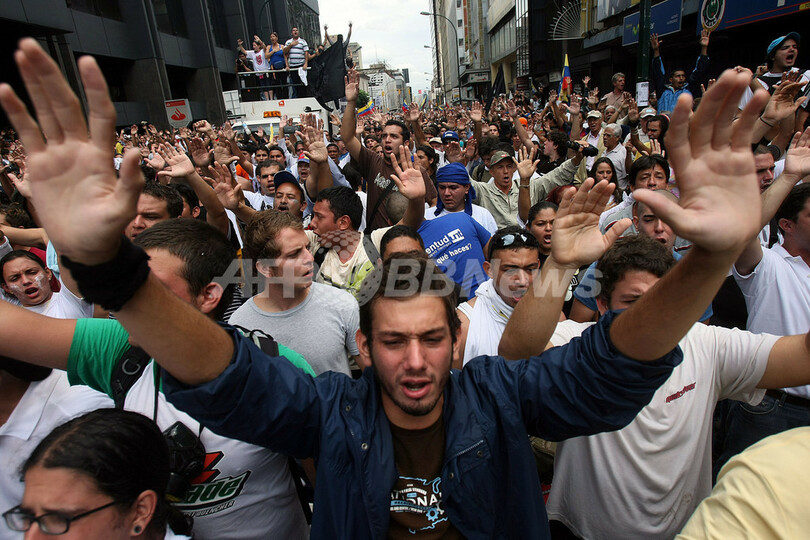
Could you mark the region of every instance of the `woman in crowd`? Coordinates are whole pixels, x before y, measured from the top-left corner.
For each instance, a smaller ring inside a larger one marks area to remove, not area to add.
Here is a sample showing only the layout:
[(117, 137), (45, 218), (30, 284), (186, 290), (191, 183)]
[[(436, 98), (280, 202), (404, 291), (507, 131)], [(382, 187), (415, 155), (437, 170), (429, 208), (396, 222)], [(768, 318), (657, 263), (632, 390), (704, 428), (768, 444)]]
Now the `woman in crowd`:
[(415, 161), (427, 171), (434, 183), (436, 182), (436, 174), (438, 162), (436, 151), (429, 145), (419, 145), (415, 155)]
[(166, 501), (166, 488), (170, 477), (169, 452), (163, 436), (155, 424), (145, 416), (118, 409), (99, 409), (72, 420), (55, 429), (38, 445), (22, 469), (25, 490), (21, 504), (2, 514), (10, 530), (62, 536), (66, 539), (142, 540), (177, 539), (188, 538), (191, 527), (185, 518)]
[[(275, 71), (286, 69), (286, 62), (283, 48), (280, 44), (277, 32), (271, 32), (270, 37), (270, 43), (266, 47), (266, 57), (271, 69)], [(286, 74), (270, 73), (271, 82), (270, 99), (283, 99), (284, 96), (280, 94), (283, 90), (283, 84)]]

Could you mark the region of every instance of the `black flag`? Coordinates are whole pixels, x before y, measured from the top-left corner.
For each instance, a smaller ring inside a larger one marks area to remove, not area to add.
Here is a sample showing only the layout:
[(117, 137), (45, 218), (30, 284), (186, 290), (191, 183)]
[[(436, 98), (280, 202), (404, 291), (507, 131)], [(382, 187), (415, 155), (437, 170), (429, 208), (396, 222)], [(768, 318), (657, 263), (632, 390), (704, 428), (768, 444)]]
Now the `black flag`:
[(506, 89), (505, 88), (503, 65), (501, 64), (492, 86), (490, 90), (490, 94), (486, 106), (486, 111), (489, 111), (493, 101), (495, 97), (501, 94), (504, 94)]
[(331, 46), (309, 63), (308, 86), (310, 92), (325, 109), (332, 110), (326, 103), (345, 97), (345, 83), (344, 78), (346, 74), (345, 53), (342, 36), (339, 36), (336, 43)]

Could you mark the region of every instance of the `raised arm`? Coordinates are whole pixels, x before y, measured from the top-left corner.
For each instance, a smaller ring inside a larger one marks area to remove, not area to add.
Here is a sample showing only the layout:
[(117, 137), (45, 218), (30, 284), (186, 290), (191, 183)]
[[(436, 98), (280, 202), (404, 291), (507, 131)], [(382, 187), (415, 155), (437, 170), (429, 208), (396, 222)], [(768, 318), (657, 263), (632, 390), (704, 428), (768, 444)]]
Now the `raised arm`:
[(390, 158), (396, 174), (391, 176), (401, 194), (407, 198), (409, 203), (402, 218), (396, 225), (406, 225), (414, 230), (418, 229), (424, 219), (424, 208), (426, 191), (424, 179), (421, 172), (413, 163), (410, 152), (406, 145), (401, 145), (399, 159), (392, 153)]
[[(797, 183), (810, 174), (810, 127), (802, 133), (794, 135), (790, 148), (786, 154), (785, 169), (762, 194), (762, 214), (760, 224), (761, 228), (765, 227), (775, 215), (781, 205), (792, 189)], [(762, 246), (757, 236), (751, 240), (735, 263), (735, 268), (740, 275), (748, 275), (753, 271), (762, 259)]]
[[(611, 339), (619, 351), (637, 360), (652, 360), (662, 356), (672, 349), (699, 318), (727, 276), (728, 270), (747, 244), (760, 230), (761, 206), (753, 156), (749, 143), (751, 131), (768, 96), (764, 91), (755, 93), (737, 123), (733, 123), (738, 104), (748, 82), (747, 76), (727, 70), (705, 94), (697, 110), (690, 119), (692, 96), (682, 95), (678, 100), (666, 138), (668, 152), (680, 189), (680, 205), (653, 191), (636, 189), (634, 197), (648, 206), (671, 227), (677, 235), (694, 243), (687, 255), (647, 293), (616, 319), (610, 330)], [(650, 325), (644, 323), (655, 318), (660, 324)], [(734, 227), (723, 226), (734, 222)]]
[(518, 303), (503, 333), (499, 346), (499, 354), (508, 359), (514, 360), (539, 355), (546, 347), (555, 329), (571, 279), (577, 269), (599, 258), (631, 224), (630, 219), (623, 219), (602, 235), (599, 229), (599, 218), (615, 188), (614, 184), (603, 181), (595, 185), (593, 179), (588, 178), (577, 191), (572, 187), (564, 193), (555, 222), (552, 243), (552, 253), (543, 265), (540, 276), (535, 279), (532, 286)]
[(409, 123), (412, 134), (417, 145), (424, 145), (428, 144), (427, 139), (421, 125), (422, 113), (416, 103), (412, 102), (409, 107), (407, 112), (406, 119)]
[(349, 151), (352, 158), (358, 161), (362, 146), (355, 133), (356, 123), (356, 107), (359, 89), (359, 76), (356, 70), (352, 68), (348, 72), (345, 78), (345, 95), (347, 104), (342, 121), (340, 133), (345, 146)]
[[(63, 255), (63, 265), (70, 265), (84, 295), (90, 292), (100, 293), (106, 308), (116, 308), (118, 318), (136, 341), (181, 381), (192, 384), (214, 379), (227, 367), (233, 355), (233, 339), (212, 321), (165, 288), (157, 279), (149, 275), (145, 256), (122, 239), (121, 232), (135, 215), (144, 180), (139, 167), (139, 152), (135, 150), (126, 153), (117, 178), (109, 154), (115, 126), (115, 112), (105, 80), (95, 60), (90, 57), (79, 58), (78, 65), (89, 107), (89, 131), (78, 100), (55, 63), (32, 38), (22, 39), (15, 57), (24, 83), (36, 111), (39, 124), (30, 116), (26, 107), (8, 84), (0, 84), (0, 103), (29, 151), (29, 168), (33, 199), (40, 211), (44, 226), (57, 251)], [(77, 269), (83, 270), (84, 282), (77, 274)]]
[(523, 146), (530, 150), (533, 148), (533, 144), (524, 126), (518, 119), (518, 110), (513, 100), (508, 100), (507, 107), (510, 118), (521, 141)]
[(0, 300), (0, 319), (3, 323), (0, 327), (0, 355), (41, 366), (67, 370), (68, 358), (75, 329), (76, 321), (72, 319), (58, 319), (45, 316), (7, 302)]
[(197, 172), (188, 156), (169, 145), (164, 144), (159, 147), (158, 152), (168, 165), (168, 170), (160, 171), (157, 176), (167, 176), (177, 181), (184, 181), (192, 188), (206, 210), (206, 221), (226, 235), (228, 234), (230, 223), (224, 208), (217, 197), (216, 194)]

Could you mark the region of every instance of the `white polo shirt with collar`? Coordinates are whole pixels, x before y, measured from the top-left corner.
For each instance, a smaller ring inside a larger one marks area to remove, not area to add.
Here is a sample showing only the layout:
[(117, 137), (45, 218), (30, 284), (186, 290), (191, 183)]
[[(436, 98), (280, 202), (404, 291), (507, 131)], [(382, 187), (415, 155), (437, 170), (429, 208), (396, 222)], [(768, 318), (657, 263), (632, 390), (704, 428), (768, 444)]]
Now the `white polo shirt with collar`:
[[(810, 328), (810, 267), (802, 258), (790, 255), (781, 244), (776, 244), (771, 249), (762, 249), (762, 259), (751, 273), (744, 276), (739, 274), (735, 266), (732, 270), (734, 277), (745, 297), (748, 310), (747, 330), (756, 333), (769, 333), (779, 335), (793, 335), (807, 333)], [(785, 389), (786, 392), (810, 400), (810, 385)]]

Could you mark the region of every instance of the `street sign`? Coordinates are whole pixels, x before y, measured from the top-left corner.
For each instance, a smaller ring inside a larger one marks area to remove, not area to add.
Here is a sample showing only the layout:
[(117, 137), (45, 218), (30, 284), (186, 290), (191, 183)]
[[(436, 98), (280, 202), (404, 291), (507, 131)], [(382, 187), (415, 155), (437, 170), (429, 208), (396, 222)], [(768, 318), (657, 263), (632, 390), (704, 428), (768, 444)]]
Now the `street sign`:
[[(681, 0), (667, 0), (652, 6), (650, 13), (650, 32), (663, 36), (681, 31), (682, 12), (681, 11), (682, 5)], [(638, 38), (640, 15), (637, 11), (636, 13), (624, 17), (622, 46), (626, 46), (638, 43)]]
[(188, 101), (186, 98), (181, 100), (170, 100), (164, 101), (167, 117), (170, 125), (175, 128), (185, 127), (193, 120)]

